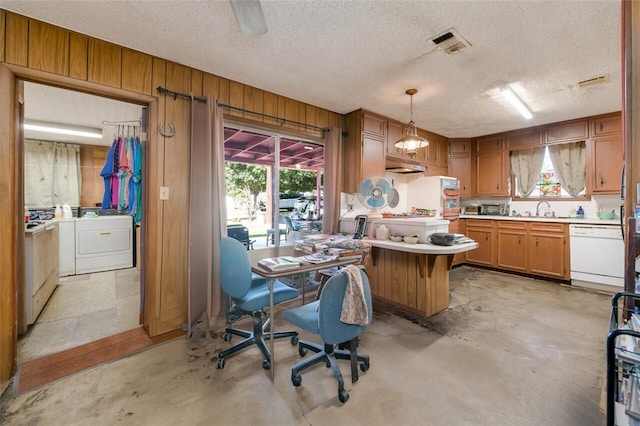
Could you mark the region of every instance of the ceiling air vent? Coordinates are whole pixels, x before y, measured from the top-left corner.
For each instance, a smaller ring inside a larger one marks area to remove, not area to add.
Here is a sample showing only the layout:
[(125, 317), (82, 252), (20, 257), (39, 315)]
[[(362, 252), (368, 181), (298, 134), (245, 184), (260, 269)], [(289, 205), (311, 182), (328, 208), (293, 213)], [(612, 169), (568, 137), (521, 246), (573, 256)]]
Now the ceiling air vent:
[(453, 54), (458, 53), (464, 49), (471, 46), (471, 44), (461, 37), (453, 28), (449, 28), (449, 29), (429, 39), (428, 41), (432, 42), (437, 48), (445, 53), (449, 54)]
[(604, 74), (604, 75), (578, 82), (578, 87), (583, 88), (593, 86), (595, 85), (609, 83), (610, 81), (610, 75), (608, 74)]

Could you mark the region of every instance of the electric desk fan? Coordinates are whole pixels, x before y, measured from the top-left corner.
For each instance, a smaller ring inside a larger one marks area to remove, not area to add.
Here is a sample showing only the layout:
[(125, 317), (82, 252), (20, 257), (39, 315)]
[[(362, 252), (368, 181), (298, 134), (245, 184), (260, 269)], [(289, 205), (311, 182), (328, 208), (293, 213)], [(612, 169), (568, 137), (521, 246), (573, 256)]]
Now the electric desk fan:
[(371, 210), (368, 215), (369, 218), (381, 218), (382, 214), (378, 212), (378, 209), (384, 208), (388, 203), (387, 199), (392, 189), (392, 185), (390, 181), (382, 177), (375, 176), (363, 179), (359, 185), (357, 195), (359, 200), (363, 205)]

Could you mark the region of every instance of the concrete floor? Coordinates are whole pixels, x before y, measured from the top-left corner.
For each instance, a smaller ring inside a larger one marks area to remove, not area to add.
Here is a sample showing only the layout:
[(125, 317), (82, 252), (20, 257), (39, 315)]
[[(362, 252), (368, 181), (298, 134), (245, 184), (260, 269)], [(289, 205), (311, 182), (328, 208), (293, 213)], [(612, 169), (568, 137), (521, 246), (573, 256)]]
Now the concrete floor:
[[(284, 339), (276, 343), (275, 381), (269, 381), (268, 373), (262, 369), (259, 351), (254, 347), (228, 359), (224, 370), (215, 369), (216, 352), (229, 345), (221, 339), (222, 324), (211, 334), (199, 331), (192, 340), (179, 338), (128, 357), (83, 372), (17, 396), (3, 395), (0, 423), (6, 425), (236, 425), (604, 425), (601, 397), (605, 370), (605, 340), (608, 329), (610, 297), (549, 282), (461, 266), (451, 272), (451, 308), (427, 320), (410, 320), (376, 303), (373, 323), (362, 337), (360, 351), (371, 355), (371, 368), (352, 385), (347, 362), (341, 364), (350, 398), (346, 405), (338, 402), (336, 384), (331, 371), (319, 366), (302, 374), (302, 385), (296, 389), (290, 382), (290, 366), (300, 360), (297, 349)], [(290, 328), (276, 313), (276, 328)]]

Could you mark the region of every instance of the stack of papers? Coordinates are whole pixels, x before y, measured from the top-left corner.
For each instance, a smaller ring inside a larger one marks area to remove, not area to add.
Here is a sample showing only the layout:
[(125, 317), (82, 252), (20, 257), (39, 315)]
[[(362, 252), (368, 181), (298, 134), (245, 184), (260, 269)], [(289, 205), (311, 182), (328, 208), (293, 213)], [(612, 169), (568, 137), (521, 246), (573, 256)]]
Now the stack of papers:
[(299, 268), (301, 264), (300, 260), (294, 257), (290, 256), (282, 256), (276, 257), (262, 259), (258, 261), (258, 265), (270, 271), (279, 271)]

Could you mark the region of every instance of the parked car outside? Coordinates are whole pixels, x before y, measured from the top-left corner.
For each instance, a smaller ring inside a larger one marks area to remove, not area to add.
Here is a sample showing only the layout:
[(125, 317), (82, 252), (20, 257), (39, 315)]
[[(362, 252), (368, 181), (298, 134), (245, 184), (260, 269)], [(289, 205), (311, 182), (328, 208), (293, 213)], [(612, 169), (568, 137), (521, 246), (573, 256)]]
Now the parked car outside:
[(322, 217), (322, 198), (321, 201), (321, 205), (319, 210), (316, 205), (317, 201), (316, 195), (306, 196), (302, 197), (297, 200), (294, 205), (293, 214), (296, 218), (305, 220), (312, 219), (316, 219)]
[[(279, 200), (279, 210), (293, 211), (295, 207), (295, 204), (298, 199), (304, 195), (301, 193), (280, 193)], [(258, 207), (260, 211), (266, 211), (266, 193), (260, 193), (257, 198), (258, 198)]]

